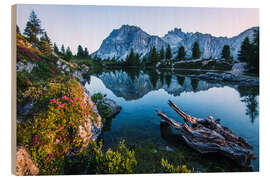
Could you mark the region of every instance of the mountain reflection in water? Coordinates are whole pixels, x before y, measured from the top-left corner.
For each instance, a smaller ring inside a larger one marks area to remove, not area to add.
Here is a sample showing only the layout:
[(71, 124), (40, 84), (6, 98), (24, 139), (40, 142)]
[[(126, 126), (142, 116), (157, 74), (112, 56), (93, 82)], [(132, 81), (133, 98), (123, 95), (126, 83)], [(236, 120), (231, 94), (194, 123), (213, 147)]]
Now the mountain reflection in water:
[(181, 123), (185, 122), (166, 104), (169, 98), (186, 112), (196, 117), (203, 118), (210, 115), (221, 119), (221, 123), (228, 127), (238, 135), (244, 137), (254, 148), (253, 152), (258, 158), (251, 163), (255, 170), (259, 170), (259, 105), (258, 101), (259, 97), (259, 88), (255, 86), (245, 86), (235, 83), (208, 81), (189, 77), (189, 73), (199, 73), (197, 72), (175, 72), (163, 70), (156, 71), (152, 70), (128, 69), (121, 69), (101, 73), (97, 75), (93, 75), (89, 78), (89, 82), (85, 85), (91, 94), (99, 92), (107, 94), (107, 97), (112, 99), (123, 108), (119, 114), (111, 121), (103, 125), (105, 129), (103, 134), (104, 144), (110, 146), (125, 138), (127, 142), (132, 144), (137, 143), (150, 142), (162, 146), (174, 146), (172, 141), (177, 138), (171, 133), (166, 135), (164, 129), (169, 129), (164, 125), (160, 124), (160, 119), (155, 113), (156, 109), (162, 110), (169, 116)]

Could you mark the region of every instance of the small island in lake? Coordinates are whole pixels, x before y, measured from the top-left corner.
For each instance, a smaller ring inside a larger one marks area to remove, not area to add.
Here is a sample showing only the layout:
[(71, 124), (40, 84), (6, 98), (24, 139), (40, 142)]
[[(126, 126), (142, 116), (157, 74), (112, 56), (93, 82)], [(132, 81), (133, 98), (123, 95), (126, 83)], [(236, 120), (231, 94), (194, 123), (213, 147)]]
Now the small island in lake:
[[(200, 12), (208, 12), (210, 8), (175, 8), (180, 10), (171, 16), (171, 8), (163, 7), (153, 12), (154, 7), (125, 7), (30, 5), (16, 5), (17, 16), (16, 27), (16, 147), (16, 175), (55, 175), (177, 173), (228, 172), (246, 172), (259, 171), (259, 40), (258, 9), (223, 9), (213, 8), (216, 17), (224, 18), (219, 20), (209, 16), (200, 16)], [(220, 12), (230, 14), (235, 11), (243, 12), (248, 11), (257, 18), (254, 22), (241, 21), (242, 14), (238, 13), (239, 17), (221, 16)], [(239, 27), (225, 27), (220, 21), (226, 19), (229, 23), (232, 18), (239, 19)], [(189, 30), (193, 21), (197, 23), (192, 32), (184, 32), (179, 26)], [(212, 27), (205, 28), (204, 24), (195, 17), (209, 21)], [(156, 18), (157, 12), (165, 14), (158, 22)], [(107, 9), (113, 10), (110, 17), (106, 16)], [(134, 9), (141, 14), (136, 18)], [(71, 14), (71, 9), (79, 13)], [(185, 12), (187, 20), (182, 20)], [(160, 35), (165, 29), (167, 33)], [(170, 22), (167, 18), (175, 19)], [(91, 17), (92, 21), (85, 21)], [(217, 28), (218, 24), (224, 28)], [(196, 33), (195, 29), (202, 30)]]

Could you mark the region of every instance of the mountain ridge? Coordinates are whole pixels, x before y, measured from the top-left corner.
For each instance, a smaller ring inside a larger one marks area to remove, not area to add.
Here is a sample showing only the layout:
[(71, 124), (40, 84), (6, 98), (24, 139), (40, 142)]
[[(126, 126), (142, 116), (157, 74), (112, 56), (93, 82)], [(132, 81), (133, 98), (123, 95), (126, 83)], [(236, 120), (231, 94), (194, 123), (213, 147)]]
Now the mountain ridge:
[(202, 58), (221, 58), (221, 52), (224, 45), (228, 44), (231, 49), (231, 54), (236, 61), (237, 55), (240, 49), (242, 41), (248, 36), (250, 40), (252, 40), (254, 31), (259, 29), (259, 27), (255, 26), (247, 29), (235, 36), (231, 37), (217, 37), (212, 35), (208, 33), (192, 32), (183, 32), (181, 28), (175, 28), (169, 31), (162, 37), (155, 35), (151, 35), (144, 31), (138, 26), (126, 24), (117, 29), (113, 29), (111, 33), (104, 39), (99, 49), (90, 55), (92, 56), (96, 56), (102, 59), (112, 59), (113, 57), (118, 60), (124, 60), (129, 53), (132, 47), (134, 52), (139, 54), (141, 58), (149, 52), (151, 47), (155, 46), (159, 52), (162, 46), (166, 49), (169, 43), (170, 47), (171, 46), (173, 57), (176, 57), (179, 46), (184, 46), (186, 51), (187, 56), (189, 59), (192, 55), (192, 48), (194, 43), (198, 41), (202, 54)]

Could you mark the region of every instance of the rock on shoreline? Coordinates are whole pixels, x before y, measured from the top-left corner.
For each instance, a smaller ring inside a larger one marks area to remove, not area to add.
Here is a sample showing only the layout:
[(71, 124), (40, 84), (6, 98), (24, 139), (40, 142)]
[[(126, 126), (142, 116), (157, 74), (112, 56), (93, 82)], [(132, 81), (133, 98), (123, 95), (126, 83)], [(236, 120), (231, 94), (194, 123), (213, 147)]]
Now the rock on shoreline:
[(204, 74), (194, 75), (190, 75), (190, 77), (205, 79), (219, 81), (227, 81), (240, 83), (244, 85), (249, 85), (258, 86), (259, 84), (259, 80), (257, 78), (243, 77), (234, 75), (230, 73), (220, 73), (208, 72)]

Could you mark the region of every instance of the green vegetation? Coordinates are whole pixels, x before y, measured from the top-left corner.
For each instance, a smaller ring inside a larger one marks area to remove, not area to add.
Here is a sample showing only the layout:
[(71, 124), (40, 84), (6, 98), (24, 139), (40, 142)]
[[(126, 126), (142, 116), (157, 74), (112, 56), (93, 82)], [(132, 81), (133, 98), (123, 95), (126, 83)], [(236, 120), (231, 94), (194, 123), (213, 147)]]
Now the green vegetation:
[(164, 46), (162, 46), (159, 54), (161, 62), (162, 61), (163, 61), (165, 57), (165, 55)]
[(32, 10), (30, 15), (23, 33), (29, 42), (36, 46), (37, 46), (39, 41), (38, 36), (38, 35), (42, 35), (43, 31), (43, 29), (41, 27), (41, 22), (37, 17), (36, 13)]
[(181, 166), (179, 165), (175, 167), (166, 160), (165, 161), (162, 157), (161, 162), (161, 164), (164, 169), (164, 172), (167, 173), (190, 173), (191, 171), (192, 170), (188, 170), (186, 165)]
[(91, 96), (92, 101), (96, 104), (98, 111), (101, 116), (103, 120), (104, 123), (106, 120), (106, 116), (107, 118), (110, 113), (110, 107), (104, 104), (104, 98), (107, 96), (100, 93), (96, 93)]
[(258, 75), (259, 71), (259, 31), (254, 31), (253, 43), (252, 41), (251, 43), (248, 37), (246, 37), (242, 43), (241, 48), (238, 55), (238, 59), (242, 62), (246, 62), (248, 66), (251, 70), (251, 71), (255, 71)]
[(184, 46), (181, 46), (178, 50), (177, 59), (181, 60), (185, 59), (186, 54)]
[(222, 58), (228, 61), (228, 60), (232, 60), (232, 58), (230, 52), (230, 46), (228, 45), (224, 45), (222, 52)]
[(126, 65), (133, 66), (139, 65), (140, 61), (139, 56), (137, 53), (135, 54), (133, 49), (132, 47), (130, 53), (126, 58)]
[(172, 58), (172, 54), (170, 45), (168, 45), (166, 51), (166, 59), (169, 60)]
[(151, 65), (155, 66), (159, 61), (159, 57), (155, 46), (153, 46), (150, 51), (149, 56), (148, 63)]
[(201, 53), (199, 45), (197, 42), (195, 42), (192, 49), (192, 58), (195, 59), (199, 59), (201, 57)]

